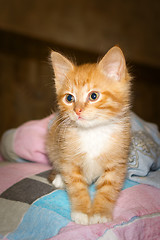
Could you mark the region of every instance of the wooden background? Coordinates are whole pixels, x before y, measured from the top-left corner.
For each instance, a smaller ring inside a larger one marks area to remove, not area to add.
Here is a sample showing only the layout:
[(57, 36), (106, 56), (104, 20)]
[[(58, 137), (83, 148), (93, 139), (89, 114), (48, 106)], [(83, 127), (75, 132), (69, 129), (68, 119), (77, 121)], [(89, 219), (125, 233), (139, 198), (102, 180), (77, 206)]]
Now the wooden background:
[(53, 83), (53, 72), (49, 62), (49, 56), (50, 48), (57, 50), (71, 57), (76, 59), (78, 63), (93, 62), (99, 57), (106, 53), (111, 46), (118, 43), (125, 53), (130, 70), (134, 77), (133, 86), (133, 110), (141, 117), (148, 121), (155, 122), (160, 126), (160, 54), (159, 6), (159, 1), (153, 1), (150, 7), (147, 1), (141, 1), (138, 6), (138, 1), (122, 1), (115, 0), (107, 4), (105, 3), (110, 1), (90, 1), (85, 4), (86, 1), (53, 1), (48, 0), (44, 1), (16, 0), (11, 1), (7, 0), (4, 1), (0, 0), (1, 7), (0, 10), (0, 104), (1, 108), (0, 129), (0, 135), (6, 130), (10, 128), (14, 128), (26, 121), (33, 119), (39, 119), (47, 116), (55, 106), (55, 101)]

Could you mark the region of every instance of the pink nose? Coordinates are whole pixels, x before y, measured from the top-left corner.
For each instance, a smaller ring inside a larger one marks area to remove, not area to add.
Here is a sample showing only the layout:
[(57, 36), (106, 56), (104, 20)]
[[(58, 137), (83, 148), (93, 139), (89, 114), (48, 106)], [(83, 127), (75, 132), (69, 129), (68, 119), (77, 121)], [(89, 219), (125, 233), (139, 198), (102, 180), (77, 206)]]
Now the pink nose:
[(82, 111), (82, 109), (80, 108), (76, 108), (75, 111), (78, 116), (80, 116), (80, 115)]

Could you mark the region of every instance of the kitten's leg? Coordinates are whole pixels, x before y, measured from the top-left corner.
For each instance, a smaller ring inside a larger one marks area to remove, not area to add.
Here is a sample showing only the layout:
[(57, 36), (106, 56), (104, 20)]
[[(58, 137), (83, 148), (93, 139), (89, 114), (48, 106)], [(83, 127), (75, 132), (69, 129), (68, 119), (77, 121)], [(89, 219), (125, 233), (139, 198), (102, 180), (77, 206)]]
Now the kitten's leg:
[(92, 210), (90, 220), (90, 224), (101, 223), (103, 223), (108, 222), (112, 220), (112, 215), (114, 207), (123, 184), (125, 175), (125, 171), (122, 170), (121, 174), (119, 170), (113, 167), (112, 169), (107, 169), (103, 175), (99, 178), (96, 184), (97, 191), (92, 205)]
[(65, 187), (64, 181), (63, 180), (60, 174), (56, 174), (56, 172), (54, 171), (52, 171), (49, 176), (48, 178), (49, 182), (53, 184), (55, 188), (57, 188), (64, 189)]
[(54, 177), (56, 178), (52, 181), (52, 183), (56, 188), (64, 189), (65, 187), (65, 185), (62, 178), (60, 174), (58, 174)]
[(72, 220), (79, 224), (83, 224), (85, 225), (89, 224), (89, 215), (90, 211), (91, 203), (90, 197), (88, 191), (88, 186), (84, 178), (81, 173), (80, 169), (76, 167), (75, 168), (71, 167), (70, 166), (70, 171), (63, 173), (63, 176), (67, 190), (70, 199), (71, 205), (71, 216)]

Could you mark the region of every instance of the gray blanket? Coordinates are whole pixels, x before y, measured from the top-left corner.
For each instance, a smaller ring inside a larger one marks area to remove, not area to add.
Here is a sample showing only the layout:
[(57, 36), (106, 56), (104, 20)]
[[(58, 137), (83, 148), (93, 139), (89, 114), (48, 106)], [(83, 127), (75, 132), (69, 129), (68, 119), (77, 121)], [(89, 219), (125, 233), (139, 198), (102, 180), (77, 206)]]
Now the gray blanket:
[(132, 135), (131, 147), (129, 159), (128, 164), (128, 171), (127, 176), (130, 180), (135, 181), (141, 183), (147, 184), (160, 188), (160, 134), (158, 130), (158, 127), (154, 124), (146, 122), (133, 113), (131, 113)]

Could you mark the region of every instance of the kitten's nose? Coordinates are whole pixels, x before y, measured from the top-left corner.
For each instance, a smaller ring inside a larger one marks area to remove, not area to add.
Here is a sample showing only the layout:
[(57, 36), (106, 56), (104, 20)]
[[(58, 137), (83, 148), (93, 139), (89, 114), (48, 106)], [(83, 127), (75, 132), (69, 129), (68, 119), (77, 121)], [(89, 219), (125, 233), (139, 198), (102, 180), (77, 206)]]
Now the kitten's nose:
[(80, 108), (76, 108), (75, 111), (78, 116), (80, 116), (80, 115), (82, 111), (82, 109)]

